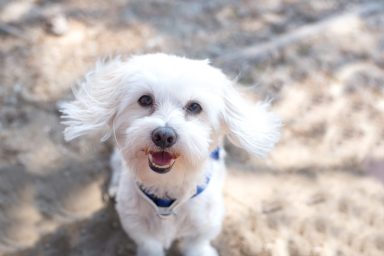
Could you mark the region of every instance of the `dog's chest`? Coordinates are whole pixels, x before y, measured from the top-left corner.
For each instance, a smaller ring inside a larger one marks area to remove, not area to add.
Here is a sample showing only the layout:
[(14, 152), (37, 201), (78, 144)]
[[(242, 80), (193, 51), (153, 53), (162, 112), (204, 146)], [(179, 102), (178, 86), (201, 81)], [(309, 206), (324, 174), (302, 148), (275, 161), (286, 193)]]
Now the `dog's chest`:
[(165, 218), (161, 218), (157, 217), (157, 224), (159, 228), (157, 231), (159, 236), (164, 238), (163, 240), (165, 247), (169, 247), (173, 240), (183, 237), (189, 236), (192, 230), (196, 230), (197, 226), (193, 222), (189, 215), (179, 211), (178, 215), (170, 216)]
[(176, 210), (176, 215), (171, 215), (164, 218), (160, 217), (154, 205), (149, 203), (137, 187), (129, 172), (123, 172), (122, 175), (117, 195), (117, 209), (122, 225), (131, 238), (135, 240), (139, 240), (144, 237), (156, 240), (161, 242), (165, 248), (169, 247), (174, 240), (180, 238), (193, 236), (197, 233), (204, 233), (208, 232), (212, 226), (220, 226), (224, 210), (221, 192), (222, 184), (224, 173), (223, 163), (215, 161), (212, 170), (212, 176), (208, 186), (202, 193), (197, 196), (190, 198), (182, 204)]
[[(117, 210), (124, 228), (131, 234), (137, 232), (146, 233), (153, 237), (155, 237), (159, 240), (163, 241), (163, 244), (170, 244), (174, 239), (187, 234), (190, 229), (194, 226), (191, 218), (193, 214), (193, 209), (197, 207), (196, 201), (200, 198), (192, 199), (177, 209), (177, 215), (171, 215), (167, 217), (160, 217), (155, 208), (144, 199), (132, 182), (129, 186), (123, 186), (119, 187), (119, 191), (117, 197)], [(130, 183), (123, 174), (122, 182), (128, 182), (124, 184)]]
[(125, 207), (119, 207), (118, 211), (123, 225), (131, 237), (137, 232), (144, 233), (157, 240), (162, 242), (162, 243), (166, 249), (171, 245), (173, 241), (181, 237), (187, 236), (194, 232), (197, 228), (199, 226), (195, 217), (190, 210), (192, 208), (188, 203), (178, 209), (177, 214), (165, 217), (160, 217), (154, 209), (145, 201), (140, 198), (139, 197), (135, 207), (132, 205), (124, 205)]

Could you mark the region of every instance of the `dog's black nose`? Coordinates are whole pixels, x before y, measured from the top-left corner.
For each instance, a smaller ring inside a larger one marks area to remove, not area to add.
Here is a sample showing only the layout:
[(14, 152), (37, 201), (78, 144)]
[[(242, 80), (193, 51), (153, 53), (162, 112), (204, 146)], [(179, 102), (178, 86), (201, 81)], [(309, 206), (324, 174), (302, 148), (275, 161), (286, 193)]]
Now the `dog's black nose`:
[(177, 137), (176, 131), (173, 128), (169, 127), (159, 127), (152, 131), (152, 140), (156, 146), (163, 148), (163, 149), (166, 148), (170, 147), (176, 143)]

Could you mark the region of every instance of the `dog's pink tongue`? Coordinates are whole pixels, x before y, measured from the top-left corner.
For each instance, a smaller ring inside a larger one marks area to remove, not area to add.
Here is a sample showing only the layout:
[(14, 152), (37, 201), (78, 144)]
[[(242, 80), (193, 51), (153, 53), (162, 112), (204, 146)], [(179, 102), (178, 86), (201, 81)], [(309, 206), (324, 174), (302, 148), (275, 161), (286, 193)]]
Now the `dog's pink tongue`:
[(172, 155), (170, 153), (163, 151), (159, 152), (153, 152), (151, 153), (152, 157), (152, 161), (156, 164), (162, 166), (170, 164), (173, 159)]

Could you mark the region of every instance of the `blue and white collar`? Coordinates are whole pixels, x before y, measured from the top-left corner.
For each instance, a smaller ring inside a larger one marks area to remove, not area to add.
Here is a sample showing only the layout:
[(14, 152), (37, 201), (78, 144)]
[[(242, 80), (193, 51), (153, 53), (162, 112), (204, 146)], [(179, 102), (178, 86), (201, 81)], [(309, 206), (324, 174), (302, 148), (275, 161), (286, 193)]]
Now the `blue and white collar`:
[[(185, 202), (188, 198), (177, 199), (169, 198), (160, 198), (153, 194), (147, 192), (143, 186), (139, 184), (137, 184), (138, 189), (146, 200), (153, 206), (156, 208), (157, 212), (160, 217), (166, 217), (174, 214), (174, 209), (183, 202)], [(211, 175), (206, 175), (204, 184), (196, 186), (195, 193), (189, 199), (194, 198), (202, 193), (206, 189), (211, 179)], [(211, 159), (216, 160), (220, 160), (220, 149), (219, 147), (210, 153)]]

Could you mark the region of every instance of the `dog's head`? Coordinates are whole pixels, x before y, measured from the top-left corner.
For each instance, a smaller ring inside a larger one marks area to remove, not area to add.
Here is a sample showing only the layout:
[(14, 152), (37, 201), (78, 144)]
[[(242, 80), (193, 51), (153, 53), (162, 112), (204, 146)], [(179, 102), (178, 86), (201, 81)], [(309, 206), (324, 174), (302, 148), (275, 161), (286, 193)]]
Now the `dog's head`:
[(252, 153), (262, 156), (272, 149), (279, 136), (280, 120), (267, 110), (267, 104), (254, 104), (242, 98), (233, 87), (231, 81), (219, 70), (209, 65), (208, 61), (194, 60), (162, 54), (151, 54), (133, 57), (126, 61), (116, 59), (107, 63), (97, 65), (95, 69), (87, 75), (84, 81), (75, 93), (76, 100), (62, 105), (62, 110), (66, 125), (65, 138), (69, 140), (90, 132), (100, 130), (104, 132), (104, 139), (114, 136), (126, 162), (140, 180), (154, 179), (174, 173), (182, 175), (199, 170), (209, 157), (211, 151), (215, 149), (223, 135), (227, 135), (234, 143)]

